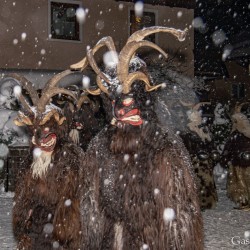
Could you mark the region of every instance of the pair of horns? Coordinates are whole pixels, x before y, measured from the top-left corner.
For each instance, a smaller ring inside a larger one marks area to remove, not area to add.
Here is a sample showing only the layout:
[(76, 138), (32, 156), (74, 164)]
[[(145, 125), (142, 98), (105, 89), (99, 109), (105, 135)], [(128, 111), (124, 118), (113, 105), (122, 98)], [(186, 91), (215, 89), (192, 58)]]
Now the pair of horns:
[[(158, 26), (145, 28), (134, 33), (129, 37), (125, 45), (121, 51), (118, 56), (118, 61), (116, 69), (117, 71), (117, 78), (124, 94), (128, 94), (134, 81), (138, 80), (143, 81), (145, 85), (146, 91), (152, 91), (162, 86), (162, 84), (159, 84), (153, 87), (150, 83), (150, 80), (148, 75), (141, 71), (129, 73), (129, 67), (131, 59), (134, 55), (137, 50), (142, 47), (149, 47), (155, 49), (161, 53), (166, 59), (168, 56), (160, 47), (153, 43), (149, 41), (145, 41), (144, 38), (149, 35), (160, 32), (169, 33), (173, 35), (180, 41), (184, 41), (187, 33), (187, 29), (183, 30)], [(112, 84), (108, 76), (100, 70), (94, 58), (94, 54), (101, 48), (105, 46), (112, 52), (117, 53), (112, 37), (105, 37), (96, 44), (93, 49), (88, 49), (86, 57), (79, 62), (75, 64), (71, 65), (71, 69), (78, 70), (84, 70), (89, 64), (97, 75), (96, 81), (99, 88), (93, 91), (87, 90), (92, 94), (98, 95), (102, 92), (109, 94), (108, 85)]]
[[(50, 103), (50, 99), (54, 96), (60, 94), (65, 94), (70, 96), (75, 99), (76, 99), (75, 95), (70, 91), (63, 88), (57, 87), (58, 84), (60, 80), (66, 76), (71, 74), (75, 72), (70, 70), (66, 70), (51, 78), (46, 84), (44, 88), (41, 93), (41, 96), (39, 97), (38, 93), (35, 88), (33, 83), (32, 83), (23, 76), (20, 75), (15, 73), (11, 73), (5, 76), (8, 78), (13, 79), (19, 82), (23, 89), (24, 88), (27, 92), (31, 99), (33, 108), (34, 107), (36, 107), (36, 111), (38, 112), (38, 115), (42, 115), (45, 112), (47, 103)], [(21, 92), (18, 96), (19, 100), (21, 103), (23, 107), (29, 114), (33, 114), (34, 116), (34, 112), (32, 108)]]

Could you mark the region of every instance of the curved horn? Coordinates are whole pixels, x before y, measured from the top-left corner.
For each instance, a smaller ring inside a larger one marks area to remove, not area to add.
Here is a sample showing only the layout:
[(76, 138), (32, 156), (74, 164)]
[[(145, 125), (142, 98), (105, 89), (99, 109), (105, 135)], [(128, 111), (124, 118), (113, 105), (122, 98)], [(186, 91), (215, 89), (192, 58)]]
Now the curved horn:
[(105, 37), (98, 41), (98, 42), (94, 48), (89, 50), (87, 53), (87, 56), (89, 63), (94, 71), (98, 75), (106, 82), (110, 84), (111, 84), (109, 79), (103, 74), (97, 65), (97, 64), (94, 58), (94, 54), (101, 48), (104, 46), (107, 46), (109, 50), (109, 51), (113, 51), (116, 52), (115, 43), (114, 45), (113, 39), (109, 36), (107, 37)]
[(36, 105), (38, 101), (39, 98), (37, 92), (34, 87), (32, 82), (31, 82), (23, 76), (15, 73), (11, 73), (6, 75), (6, 78), (10, 78), (18, 81), (23, 88), (26, 89), (32, 101), (33, 105)]
[(126, 44), (124, 48), (122, 50), (119, 55), (119, 61), (117, 67), (117, 76), (122, 85), (128, 75), (129, 71), (129, 64), (132, 57), (137, 49), (141, 47), (149, 47), (153, 48), (157, 50), (167, 58), (168, 56), (160, 47), (153, 43), (148, 41), (142, 41), (138, 42), (132, 42), (128, 44)]
[(101, 48), (104, 46), (108, 47), (109, 51), (113, 51), (116, 52), (115, 43), (114, 45), (113, 39), (109, 36), (107, 36), (98, 41), (98, 42), (94, 47), (93, 49), (89, 49), (87, 52), (87, 56), (79, 62), (70, 66), (70, 68), (75, 69), (77, 69), (84, 70), (87, 66), (89, 63), (90, 65), (97, 75), (98, 75), (106, 82), (110, 84), (111, 84), (109, 79), (102, 73), (97, 64), (94, 58), (95, 53)]
[(138, 71), (140, 72), (135, 72), (131, 73), (127, 76), (126, 80), (123, 84), (123, 91), (121, 91), (125, 94), (128, 94), (130, 91), (131, 85), (132, 85), (134, 81), (139, 80), (144, 82), (145, 84), (146, 91), (150, 92), (162, 86), (162, 84), (161, 84), (154, 86), (151, 85), (149, 79), (147, 75), (142, 72)]
[(41, 94), (41, 96), (38, 102), (37, 106), (37, 110), (42, 113), (43, 111), (44, 113), (46, 105), (50, 100), (50, 98), (58, 94), (65, 94), (71, 96), (75, 101), (76, 99), (76, 98), (74, 94), (70, 91), (66, 89), (57, 87), (55, 87), (59, 82), (62, 78), (75, 72), (70, 70), (66, 70), (56, 75), (49, 80), (46, 84), (46, 85)]
[(198, 111), (201, 106), (206, 104), (210, 105), (212, 103), (210, 102), (202, 102), (195, 104), (192, 108), (193, 110)]
[(97, 75), (96, 80), (96, 82), (99, 88), (98, 88), (94, 90), (86, 89), (86, 90), (89, 94), (96, 95), (100, 95), (101, 93), (102, 92), (103, 92), (109, 95), (108, 89), (104, 86), (102, 81), (103, 81), (99, 75)]
[(70, 91), (62, 88), (51, 88), (50, 90), (49, 88), (49, 93), (45, 93), (39, 101), (37, 106), (37, 110), (42, 113), (43, 112), (45, 111), (45, 107), (46, 105), (50, 100), (50, 98), (58, 94), (63, 94), (71, 96), (74, 100), (76, 100), (76, 96)]
[(101, 90), (99, 89), (93, 90), (87, 89), (87, 91), (89, 94), (96, 95), (100, 95), (101, 94)]
[(88, 65), (88, 61), (86, 56), (85, 58), (84, 58), (80, 61), (77, 63), (70, 65), (70, 69), (75, 70), (79, 70), (83, 71)]
[(34, 114), (31, 108), (31, 107), (27, 101), (22, 94), (21, 94), (17, 96), (18, 100), (19, 100), (23, 107), (28, 113), (33, 114)]
[(236, 104), (235, 108), (234, 113), (241, 113), (241, 108), (246, 104), (250, 102), (244, 102), (240, 104)]
[(187, 28), (183, 30), (171, 28), (160, 26), (152, 26), (154, 27), (149, 27), (135, 32), (128, 38), (127, 43), (133, 42), (134, 41), (138, 41), (136, 42), (143, 40), (145, 37), (154, 33), (163, 32), (170, 33), (177, 37), (179, 41), (184, 41), (188, 30)]
[(95, 71), (96, 74), (106, 82), (109, 84), (111, 84), (109, 79), (106, 76), (100, 69), (97, 64), (94, 58), (94, 52), (91, 50), (90, 50), (87, 52), (87, 56), (89, 63), (94, 71)]
[(61, 79), (68, 75), (75, 73), (75, 72), (70, 70), (67, 70), (63, 71), (53, 76), (46, 84), (41, 94), (41, 99), (45, 93), (48, 92), (49, 89), (54, 87), (58, 84)]
[(23, 113), (24, 112), (19, 111), (18, 114), (17, 118), (14, 121), (15, 125), (20, 126), (29, 125), (33, 125), (33, 123), (30, 118)]
[(91, 101), (88, 96), (84, 93), (85, 94), (81, 95), (77, 102), (77, 106), (76, 104), (78, 110), (79, 110), (84, 102), (91, 103)]
[(179, 100), (182, 105), (182, 106), (187, 107), (189, 108), (194, 107), (195, 104), (191, 102), (186, 102), (180, 99), (181, 100)]

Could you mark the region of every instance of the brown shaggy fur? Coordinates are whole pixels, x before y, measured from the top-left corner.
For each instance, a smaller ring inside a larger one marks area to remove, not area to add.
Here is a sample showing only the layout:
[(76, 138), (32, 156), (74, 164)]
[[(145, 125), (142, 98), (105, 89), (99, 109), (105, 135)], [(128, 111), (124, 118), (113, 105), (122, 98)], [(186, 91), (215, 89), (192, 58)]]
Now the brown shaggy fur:
[[(141, 249), (145, 243), (151, 250), (168, 249), (187, 249), (194, 250), (203, 249), (203, 224), (189, 158), (182, 149), (183, 145), (178, 138), (169, 132), (165, 132), (155, 123), (151, 122), (141, 128), (130, 126), (123, 129), (108, 127), (101, 132), (92, 142), (87, 152), (85, 163), (88, 170), (96, 171), (88, 178), (87, 186), (91, 184), (90, 195), (82, 194), (82, 207), (85, 213), (90, 206), (89, 215), (84, 217), (84, 226), (88, 224), (88, 228), (83, 228), (84, 240), (85, 244), (84, 249)], [(165, 208), (172, 208), (177, 216), (171, 221), (164, 221), (163, 216)], [(123, 230), (119, 240), (117, 227)]]
[(246, 207), (244, 206), (250, 207), (250, 161), (249, 157), (250, 147), (250, 139), (237, 131), (234, 131), (231, 135), (225, 145), (224, 152), (223, 150), (222, 164), (224, 167), (227, 166), (229, 170), (228, 172), (227, 189), (227, 193), (230, 199), (232, 200), (241, 207)]
[[(79, 110), (75, 109), (73, 113), (68, 109), (70, 108), (65, 107), (64, 112), (65, 112), (67, 117), (72, 121), (69, 125), (69, 131), (73, 128), (75, 128), (74, 122), (80, 122), (83, 126), (82, 130), (78, 130), (79, 134), (79, 145), (84, 151), (87, 149), (88, 145), (91, 140), (105, 125), (107, 123), (103, 113), (102, 107), (98, 107), (97, 110), (93, 110), (93, 107), (89, 104), (84, 103)], [(95, 101), (97, 106), (100, 101), (101, 100), (96, 98), (98, 97), (89, 97), (93, 102)]]
[[(13, 219), (13, 231), (17, 241), (19, 249), (32, 250), (51, 250), (56, 248), (61, 249), (76, 250), (80, 248), (80, 232), (81, 228), (80, 203), (78, 194), (79, 184), (79, 169), (81, 165), (83, 153), (82, 150), (73, 144), (58, 138), (57, 144), (52, 155), (52, 159), (51, 164), (48, 168), (47, 172), (41, 177), (34, 178), (30, 167), (32, 162), (32, 150), (27, 161), (23, 163), (26, 170), (20, 174), (18, 179), (14, 198)], [(51, 132), (55, 122), (52, 118), (45, 126), (50, 126)], [(58, 128), (54, 125), (54, 130), (58, 131), (57, 135), (61, 135)]]
[[(203, 142), (199, 136), (192, 132), (188, 133), (180, 133), (181, 137), (183, 140), (184, 144), (189, 152), (194, 170), (196, 179), (197, 187), (199, 194), (200, 205), (202, 210), (206, 209), (215, 208), (217, 203), (218, 199), (215, 182), (213, 172), (214, 167), (216, 163), (212, 156), (213, 150), (212, 143), (207, 141)], [(202, 159), (201, 154), (208, 156), (206, 159)]]

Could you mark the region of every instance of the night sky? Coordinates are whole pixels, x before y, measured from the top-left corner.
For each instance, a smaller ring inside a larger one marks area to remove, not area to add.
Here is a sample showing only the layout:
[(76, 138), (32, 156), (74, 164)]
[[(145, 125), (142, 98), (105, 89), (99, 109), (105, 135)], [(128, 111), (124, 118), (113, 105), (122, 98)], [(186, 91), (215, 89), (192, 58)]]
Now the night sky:
[(235, 59), (242, 67), (248, 67), (249, 63), (249, 56), (245, 54), (242, 58), (230, 58), (230, 54), (233, 57), (234, 52), (240, 47), (240, 43), (244, 42), (244, 46), (250, 47), (250, 1), (246, 0), (210, 0), (206, 1), (202, 0), (197, 0), (196, 2), (194, 23), (195, 29), (195, 75), (209, 75), (213, 74), (216, 76), (220, 75), (223, 76), (227, 76), (227, 72), (224, 63), (225, 61)]

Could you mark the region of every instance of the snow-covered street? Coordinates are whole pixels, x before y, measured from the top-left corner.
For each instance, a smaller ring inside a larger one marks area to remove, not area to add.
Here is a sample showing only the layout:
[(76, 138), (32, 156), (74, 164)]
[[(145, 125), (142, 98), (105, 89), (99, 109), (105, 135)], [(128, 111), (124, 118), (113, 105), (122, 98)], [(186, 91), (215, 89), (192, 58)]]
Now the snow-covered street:
[(11, 210), (12, 212), (12, 206), (13, 202), (12, 201), (12, 197), (13, 195), (9, 193), (2, 193), (2, 191), (1, 190), (0, 197), (0, 249), (3, 250), (11, 249), (15, 249), (15, 244), (12, 232), (11, 221), (12, 215)]
[[(250, 249), (250, 212), (241, 211), (234, 209), (234, 204), (227, 199), (226, 195), (225, 184), (220, 185), (218, 189), (219, 201), (217, 208), (213, 210), (208, 210), (203, 213), (204, 218), (205, 230), (205, 250), (229, 250), (234, 249), (241, 250)], [(0, 249), (3, 250), (11, 249), (15, 249), (15, 243), (13, 237), (11, 226), (11, 222), (12, 198), (13, 194), (9, 193), (3, 193), (1, 190), (0, 197)]]

